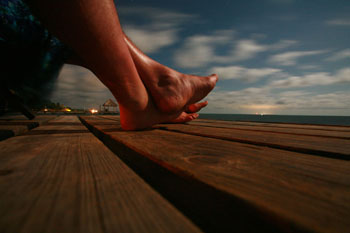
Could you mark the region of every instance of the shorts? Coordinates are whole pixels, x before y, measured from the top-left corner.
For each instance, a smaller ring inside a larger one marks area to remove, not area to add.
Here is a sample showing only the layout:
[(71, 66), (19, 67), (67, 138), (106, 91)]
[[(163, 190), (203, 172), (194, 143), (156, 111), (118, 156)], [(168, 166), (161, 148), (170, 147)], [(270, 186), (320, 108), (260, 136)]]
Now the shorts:
[(48, 32), (48, 31), (32, 13), (25, 1), (21, 0), (0, 0), (0, 65), (1, 63), (0, 73), (1, 85), (13, 90), (22, 98), (25, 103), (31, 106), (38, 104), (42, 101), (47, 101), (59, 72), (65, 61), (72, 53), (69, 48)]

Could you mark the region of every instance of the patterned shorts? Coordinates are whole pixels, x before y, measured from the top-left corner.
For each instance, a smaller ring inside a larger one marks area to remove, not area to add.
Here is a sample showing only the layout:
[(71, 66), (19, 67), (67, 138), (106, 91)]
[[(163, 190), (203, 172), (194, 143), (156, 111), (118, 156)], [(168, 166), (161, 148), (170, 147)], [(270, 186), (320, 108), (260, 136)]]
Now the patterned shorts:
[(1, 85), (4, 85), (11, 89), (15, 90), (26, 102), (37, 101), (36, 98), (40, 98), (48, 94), (52, 88), (53, 83), (65, 61), (71, 55), (71, 50), (56, 38), (49, 33), (42, 25), (38, 19), (32, 14), (30, 9), (24, 0), (0, 0), (0, 65), (0, 75)]

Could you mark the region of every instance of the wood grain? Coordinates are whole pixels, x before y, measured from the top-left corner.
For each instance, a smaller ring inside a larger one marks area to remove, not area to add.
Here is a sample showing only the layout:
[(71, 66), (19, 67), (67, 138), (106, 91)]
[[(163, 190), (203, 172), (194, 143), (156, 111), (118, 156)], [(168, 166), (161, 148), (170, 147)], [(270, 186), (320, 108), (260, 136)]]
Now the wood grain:
[(167, 124), (169, 125), (161, 125), (165, 129), (183, 133), (192, 134), (201, 136), (218, 138), (228, 140), (247, 143), (257, 145), (266, 146), (294, 151), (335, 158), (350, 160), (350, 141), (345, 139), (331, 138), (310, 136), (285, 134), (279, 133), (259, 131), (250, 131), (237, 129), (223, 128), (216, 128), (200, 126)]
[[(258, 131), (275, 132), (292, 134), (299, 135), (309, 135), (321, 137), (332, 137), (346, 139), (350, 139), (350, 127), (348, 126), (319, 125), (305, 124), (281, 123), (271, 123), (253, 122), (231, 121), (226, 121), (203, 119), (197, 119), (186, 124), (192, 125), (197, 125), (210, 127), (221, 128), (221, 127), (226, 128), (242, 129)], [(109, 120), (114, 120), (119, 121), (120, 117), (118, 116), (109, 116), (97, 115), (96, 117)]]
[[(95, 137), (90, 133), (77, 133), (65, 132), (79, 127), (77, 118), (73, 116), (63, 116), (53, 121), (47, 126), (41, 126), (33, 130), (39, 134), (14, 137), (0, 143), (0, 232), (4, 233), (21, 232), (95, 232), (201, 232), (198, 228), (194, 225), (167, 201), (156, 192), (122, 162)], [(56, 133), (46, 133), (52, 131), (56, 129)]]
[(53, 119), (57, 117), (55, 116), (38, 116), (34, 119), (32, 120), (28, 120), (25, 116), (21, 115), (15, 115), (13, 116), (4, 116), (0, 117), (0, 141), (8, 138), (14, 136), (20, 135), (25, 133), (32, 129), (44, 124)]
[(350, 126), (346, 126), (326, 125), (307, 124), (287, 123), (273, 123), (255, 122), (235, 121), (224, 121), (220, 120), (200, 119), (195, 119), (197, 120), (193, 122), (197, 122), (218, 123), (222, 123), (230, 125), (237, 125), (258, 126), (266, 126), (270, 127), (287, 128), (296, 128), (307, 129), (328, 130), (326, 131), (334, 130), (339, 131), (350, 132)]
[(1, 122), (5, 121), (10, 122), (43, 122), (56, 118), (56, 115), (41, 115), (37, 116), (33, 119), (32, 120), (28, 120), (27, 117), (26, 117), (22, 115), (3, 115), (5, 116), (0, 116), (0, 120)]
[[(116, 119), (110, 120), (97, 117), (83, 117), (86, 124), (90, 125), (91, 130), (129, 165), (203, 229), (209, 232), (267, 232), (276, 231), (289, 232), (293, 231), (320, 232), (350, 232), (350, 165), (349, 161), (313, 156), (306, 154), (230, 141), (208, 136), (200, 136), (158, 129), (135, 132), (126, 132), (121, 130)], [(192, 132), (198, 127), (182, 125), (181, 127), (191, 127)], [(166, 186), (171, 179), (171, 187)]]
[[(248, 129), (232, 128), (232, 122), (227, 122), (225, 127), (223, 122), (218, 128), (216, 123), (206, 123), (206, 125), (201, 125), (201, 123), (194, 123), (195, 121), (191, 124), (160, 124), (158, 128), (174, 131), (182, 133), (191, 134), (200, 136), (217, 138), (227, 140), (241, 142), (256, 145), (266, 146), (293, 151), (334, 158), (337, 158), (345, 160), (350, 160), (350, 142), (347, 138), (330, 136), (326, 136), (325, 133), (333, 133), (336, 131), (326, 131), (324, 126), (322, 130), (313, 130), (312, 135), (307, 135), (310, 130), (304, 130), (307, 132), (304, 132), (300, 129), (296, 129), (299, 133), (286, 133), (284, 128), (281, 133), (278, 128), (270, 127), (269, 131), (259, 129), (259, 127), (251, 126)], [(90, 119), (103, 119), (108, 121), (110, 120), (119, 122), (119, 118), (115, 117), (96, 117)], [(315, 135), (319, 131), (322, 137)], [(339, 132), (344, 136), (343, 132)]]
[(278, 124), (270, 125), (261, 124), (251, 125), (246, 125), (232, 124), (225, 122), (216, 122), (196, 121), (198, 120), (191, 122), (190, 121), (189, 125), (194, 125), (218, 128), (228, 128), (233, 129), (253, 131), (270, 132), (274, 132), (288, 134), (297, 135), (312, 136), (332, 138), (346, 139), (350, 139), (350, 130), (346, 132), (346, 129), (338, 130), (331, 129), (327, 130), (328, 127), (323, 127), (321, 130), (321, 127), (314, 129), (303, 128), (299, 128), (283, 127), (283, 125), (276, 125)]

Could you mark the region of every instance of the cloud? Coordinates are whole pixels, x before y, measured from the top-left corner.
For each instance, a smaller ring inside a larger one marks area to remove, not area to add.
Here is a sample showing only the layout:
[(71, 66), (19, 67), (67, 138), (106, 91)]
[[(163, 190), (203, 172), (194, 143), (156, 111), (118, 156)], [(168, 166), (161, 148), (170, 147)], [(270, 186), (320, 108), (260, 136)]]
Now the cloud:
[(276, 96), (272, 94), (268, 88), (263, 87), (255, 88), (248, 88), (241, 90), (234, 91), (218, 90), (214, 90), (207, 98), (209, 104), (205, 111), (211, 112), (222, 113), (254, 113), (258, 112), (271, 113), (276, 109), (281, 108), (281, 104), (276, 104)]
[(268, 62), (284, 66), (292, 66), (297, 64), (297, 59), (298, 59), (302, 57), (315, 55), (320, 54), (327, 52), (328, 51), (322, 50), (318, 50), (314, 51), (297, 51), (287, 52), (279, 54), (273, 55), (268, 59)]
[(114, 99), (113, 95), (110, 92), (99, 80), (93, 73), (86, 69), (78, 66), (70, 65), (65, 65), (62, 69), (55, 85), (55, 88), (51, 96), (51, 100), (55, 102), (59, 102), (67, 106), (79, 108), (84, 107), (97, 107), (101, 104), (103, 104), (106, 100), (110, 98)]
[(297, 96), (291, 98), (285, 97), (281, 97), (281, 99), (285, 99), (288, 101), (287, 105), (290, 110), (294, 112), (296, 110), (295, 114), (300, 114), (300, 112), (306, 112), (320, 115), (335, 114), (339, 115), (340, 112), (343, 112), (343, 114), (349, 114), (350, 101), (348, 101), (350, 98), (350, 94), (346, 92), (338, 91), (339, 92), (327, 93), (320, 93), (316, 94), (312, 93), (307, 93), (303, 95)]
[(283, 107), (279, 104), (276, 104), (276, 98), (267, 89), (263, 88), (248, 88), (243, 90), (233, 91), (215, 91), (207, 97), (209, 104), (206, 111), (210, 112), (223, 113), (246, 113), (253, 114), (257, 112), (262, 113), (273, 113), (274, 111)]
[(220, 57), (215, 55), (215, 50), (216, 46), (221, 45), (230, 44), (234, 36), (235, 31), (231, 30), (221, 30), (213, 32), (211, 35), (195, 35), (187, 38), (184, 42), (183, 46), (175, 53), (174, 60), (177, 65), (181, 67), (189, 68), (200, 67), (209, 63), (214, 62), (222, 59)]
[(350, 58), (350, 49), (346, 49), (342, 51), (340, 51), (334, 54), (330, 57), (325, 60), (329, 61), (337, 61), (342, 60), (348, 58)]
[(330, 73), (320, 72), (320, 73), (316, 73), (308, 75), (302, 76), (292, 76), (286, 79), (273, 81), (271, 84), (272, 87), (279, 88), (287, 88), (304, 87), (318, 85), (328, 85), (334, 82), (332, 79), (334, 78), (328, 74)]
[(264, 51), (268, 50), (268, 46), (260, 45), (253, 40), (240, 40), (239, 42), (238, 40), (236, 47), (231, 56), (231, 60), (236, 61), (240, 61), (249, 59), (255, 57), (256, 54)]
[(321, 67), (318, 65), (300, 65), (297, 67), (299, 69), (306, 70), (317, 69)]
[(138, 7), (132, 6), (134, 7), (118, 7), (118, 14), (120, 15), (129, 17), (136, 16), (140, 17), (141, 16), (148, 19), (152, 21), (151, 24), (156, 25), (160, 28), (163, 27), (167, 28), (171, 26), (177, 26), (181, 23), (187, 22), (187, 21), (196, 19), (197, 17), (198, 16), (182, 13), (176, 12), (164, 9), (157, 8), (151, 7), (141, 7), (143, 6)]
[(133, 39), (132, 40), (143, 52), (148, 53), (152, 53), (156, 52), (162, 48), (170, 45), (174, 43), (178, 40), (177, 32), (178, 31), (173, 29), (163, 30), (153, 30), (135, 27), (133, 26), (127, 26), (125, 27), (125, 31), (129, 38)]
[(286, 79), (273, 81), (268, 85), (272, 88), (296, 88), (314, 86), (322, 86), (335, 84), (340, 83), (350, 82), (350, 68), (345, 68), (340, 70), (334, 75), (330, 75), (332, 74), (325, 72), (321, 72), (309, 74), (302, 76), (292, 76)]
[(253, 58), (259, 53), (264, 52), (270, 50), (277, 50), (284, 49), (291, 46), (296, 44), (298, 42), (294, 40), (280, 40), (279, 42), (272, 44), (265, 44), (263, 45), (258, 43), (254, 40), (239, 40), (237, 43), (235, 48), (231, 55), (230, 54), (231, 59), (228, 60), (235, 61), (242, 61), (247, 60)]
[(290, 98), (294, 98), (296, 97), (308, 95), (308, 92), (300, 90), (295, 90), (297, 91), (286, 91), (279, 93), (279, 96), (283, 97), (281, 98), (285, 97)]
[(175, 12), (156, 8), (146, 7), (120, 7), (118, 13), (127, 18), (137, 17), (139, 18), (143, 18), (146, 23), (142, 24), (138, 24), (132, 23), (132, 20), (126, 20), (126, 23), (123, 23), (123, 27), (126, 33), (140, 49), (147, 53), (154, 53), (158, 51), (162, 48), (173, 44), (178, 41), (178, 34), (183, 24), (190, 20), (194, 20), (197, 16)]
[[(328, 73), (315, 73), (302, 76), (295, 80), (291, 77), (287, 78), (287, 83), (278, 83), (276, 80), (265, 86), (259, 87), (252, 87), (236, 91), (226, 91), (214, 90), (207, 98), (210, 104), (205, 110), (206, 112), (227, 113), (257, 113), (255, 112), (270, 114), (307, 114), (312, 111), (315, 114), (350, 114), (350, 93), (341, 91), (330, 93), (311, 93), (304, 90), (288, 90), (280, 92), (276, 91), (294, 87), (304, 87), (312, 85), (329, 85), (344, 82), (350, 82), (350, 68), (344, 68), (332, 75)], [(52, 98), (53, 102), (58, 102), (71, 107), (82, 108), (97, 107), (113, 96), (105, 86), (89, 71), (81, 67), (70, 65), (65, 65), (60, 74)], [(278, 74), (279, 70), (267, 68), (263, 69), (250, 69), (242, 67), (236, 67), (239, 73), (254, 75), (259, 73), (272, 74)]]
[(300, 115), (313, 113), (311, 114), (316, 115), (349, 115), (350, 103), (349, 101), (350, 97), (350, 93), (340, 91), (329, 93), (317, 93), (296, 91), (293, 95), (291, 92), (286, 92), (278, 93), (276, 96), (280, 101), (285, 102), (283, 108), (279, 109), (280, 112), (290, 114), (298, 114)]
[[(291, 46), (297, 43), (297, 41), (291, 40), (281, 40), (273, 44), (261, 44), (252, 39), (245, 39), (235, 40), (236, 31), (232, 30), (219, 30), (207, 35), (195, 35), (187, 38), (184, 42), (182, 47), (177, 50), (174, 57), (174, 61), (178, 66), (186, 68), (193, 68), (206, 66), (210, 63), (230, 64), (230, 63), (248, 60), (256, 57), (259, 53), (271, 50), (280, 50)], [(228, 53), (226, 54), (218, 54), (217, 49), (221, 47), (225, 46)]]
[[(350, 114), (350, 93), (347, 91), (333, 91), (329, 93), (321, 93), (312, 89), (299, 89), (312, 86), (320, 86), (332, 85), (341, 83), (350, 84), (350, 66), (337, 71), (333, 74), (325, 72), (310, 73), (302, 76), (291, 76), (284, 79), (272, 81), (263, 86), (257, 87), (252, 87), (240, 90), (230, 91), (215, 89), (207, 98), (209, 105), (204, 111), (208, 112), (223, 113), (247, 113), (252, 114), (256, 113), (275, 114), (302, 114), (337, 115), (346, 115)], [(243, 73), (249, 69), (242, 67), (233, 67), (232, 72), (236, 75)], [(284, 76), (286, 74), (279, 70), (276, 70), (276, 76)], [(289, 88), (298, 88), (294, 89), (289, 90)]]
[(346, 68), (339, 70), (336, 75), (336, 77), (338, 80), (338, 82), (350, 82), (350, 68)]
[(336, 26), (350, 26), (350, 19), (331, 19), (333, 20), (329, 20), (325, 22), (327, 25)]
[(259, 53), (264, 52), (270, 50), (277, 50), (284, 49), (293, 45), (297, 44), (298, 42), (294, 40), (281, 40), (276, 43), (272, 44), (265, 44), (263, 45), (258, 43), (254, 40), (241, 40), (239, 41), (238, 41), (236, 46), (233, 52), (230, 56), (232, 61), (240, 61), (247, 60), (253, 58)]
[(203, 111), (217, 113), (240, 113), (253, 114), (257, 113), (272, 114), (309, 115), (307, 114), (322, 115), (350, 115), (350, 92), (341, 91), (329, 93), (315, 93), (297, 90), (298, 91), (273, 92), (268, 88), (262, 87), (260, 88), (251, 88), (235, 91), (215, 91), (208, 96), (209, 106)]
[(280, 41), (276, 43), (269, 46), (269, 49), (274, 50), (278, 50), (287, 48), (294, 45), (298, 44), (298, 41), (292, 40), (280, 40)]
[(219, 75), (221, 81), (222, 80), (236, 79), (241, 80), (250, 83), (255, 82), (261, 78), (275, 74), (280, 72), (282, 71), (278, 69), (268, 68), (247, 68), (240, 66), (228, 66), (224, 67), (213, 67), (210, 71), (209, 73), (215, 73)]

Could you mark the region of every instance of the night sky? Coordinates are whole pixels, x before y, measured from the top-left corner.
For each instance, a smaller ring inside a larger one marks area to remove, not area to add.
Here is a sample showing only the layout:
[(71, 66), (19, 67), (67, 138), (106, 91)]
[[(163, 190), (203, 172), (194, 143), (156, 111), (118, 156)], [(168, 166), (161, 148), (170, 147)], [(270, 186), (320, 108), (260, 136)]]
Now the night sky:
[[(215, 90), (206, 98), (210, 105), (201, 112), (211, 113), (254, 113), (277, 114), (318, 115), (350, 115), (350, 1), (346, 0), (218, 0), (180, 0), (172, 1), (150, 0), (120, 0), (116, 3), (123, 28), (132, 40), (149, 56), (164, 64), (183, 72), (201, 75), (217, 73), (220, 79)], [(87, 70), (74, 66), (65, 66), (60, 75), (52, 99), (72, 107), (96, 107), (112, 96), (106, 88)]]

